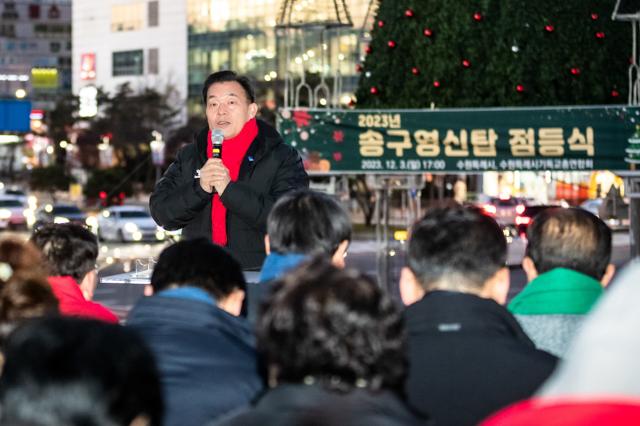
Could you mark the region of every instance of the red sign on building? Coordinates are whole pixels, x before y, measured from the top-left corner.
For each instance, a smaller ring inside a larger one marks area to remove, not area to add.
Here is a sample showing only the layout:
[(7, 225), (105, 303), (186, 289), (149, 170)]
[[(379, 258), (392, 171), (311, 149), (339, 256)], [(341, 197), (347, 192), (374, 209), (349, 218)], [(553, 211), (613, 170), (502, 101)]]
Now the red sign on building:
[(95, 53), (85, 53), (81, 54), (80, 67), (81, 68), (80, 72), (80, 76), (81, 80), (92, 80), (96, 78), (96, 62)]

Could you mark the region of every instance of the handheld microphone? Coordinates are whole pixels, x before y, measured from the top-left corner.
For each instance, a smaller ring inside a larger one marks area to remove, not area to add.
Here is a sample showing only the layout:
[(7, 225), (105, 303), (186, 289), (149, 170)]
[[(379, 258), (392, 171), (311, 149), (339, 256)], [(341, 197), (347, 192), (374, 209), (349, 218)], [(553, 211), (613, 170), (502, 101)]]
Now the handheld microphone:
[(211, 158), (215, 158), (220, 159), (222, 158), (222, 148), (224, 137), (222, 129), (212, 129), (212, 154)]

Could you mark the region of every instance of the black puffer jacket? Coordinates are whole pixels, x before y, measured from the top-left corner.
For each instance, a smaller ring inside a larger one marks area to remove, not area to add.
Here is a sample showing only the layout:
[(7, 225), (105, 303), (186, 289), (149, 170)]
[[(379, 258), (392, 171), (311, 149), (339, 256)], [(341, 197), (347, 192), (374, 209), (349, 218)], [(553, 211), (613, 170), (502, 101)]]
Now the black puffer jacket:
[(313, 425), (368, 426), (418, 426), (431, 425), (427, 419), (410, 410), (404, 401), (390, 390), (381, 390), (376, 392), (356, 388), (346, 393), (327, 390), (320, 385), (281, 384), (266, 392), (252, 407), (221, 418), (207, 426), (260, 426), (267, 425), (290, 426)]
[(493, 301), (470, 294), (442, 291), (430, 291), (419, 301), (407, 308), (405, 315), (408, 338), (409, 370), (406, 387), (409, 403), (416, 411), (431, 415), (436, 425), (455, 426), (475, 425), (493, 412), (519, 400), (529, 398), (548, 377), (554, 369), (557, 359), (550, 354), (536, 349), (512, 315), (502, 306)]
[[(244, 269), (256, 269), (260, 267), (265, 257), (264, 241), (267, 215), (278, 197), (291, 190), (302, 187), (308, 187), (308, 179), (299, 154), (295, 149), (285, 144), (276, 129), (258, 119), (258, 135), (249, 147), (241, 165), (237, 181), (230, 183), (220, 198), (227, 210), (227, 248), (241, 264)], [(150, 200), (150, 211), (156, 222), (168, 230), (182, 229), (183, 239), (205, 237), (211, 239), (212, 233), (211, 215), (212, 195), (202, 189), (196, 175), (207, 160), (207, 128), (198, 133), (195, 142), (184, 147), (156, 185)]]

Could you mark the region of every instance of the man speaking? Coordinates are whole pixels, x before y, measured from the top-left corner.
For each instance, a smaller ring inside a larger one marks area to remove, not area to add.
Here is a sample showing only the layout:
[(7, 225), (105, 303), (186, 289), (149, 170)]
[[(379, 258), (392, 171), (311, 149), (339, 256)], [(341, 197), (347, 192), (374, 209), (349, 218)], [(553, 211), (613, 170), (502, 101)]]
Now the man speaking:
[[(207, 237), (217, 244), (226, 247), (237, 259), (244, 269), (259, 269), (265, 257), (264, 242), (267, 215), (278, 197), (291, 190), (308, 186), (308, 178), (299, 155), (295, 149), (285, 144), (276, 130), (266, 123), (255, 118), (258, 109), (253, 89), (248, 79), (231, 71), (221, 71), (209, 75), (205, 81), (202, 92), (208, 126), (197, 135), (196, 140), (179, 151), (176, 159), (158, 182), (150, 199), (150, 211), (156, 222), (168, 230), (182, 229), (183, 238)], [(220, 148), (219, 142), (221, 133), (224, 140)]]

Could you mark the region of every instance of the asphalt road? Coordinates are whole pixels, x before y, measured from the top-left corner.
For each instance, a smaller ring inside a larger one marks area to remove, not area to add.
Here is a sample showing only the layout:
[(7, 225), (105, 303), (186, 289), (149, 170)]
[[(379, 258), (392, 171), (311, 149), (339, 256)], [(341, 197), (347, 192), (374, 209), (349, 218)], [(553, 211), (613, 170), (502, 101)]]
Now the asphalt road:
[[(399, 302), (399, 296), (397, 284), (400, 272), (405, 263), (404, 245), (398, 242), (392, 242), (388, 248), (388, 268), (384, 262), (384, 258), (375, 241), (367, 239), (355, 239), (350, 246), (346, 261), (348, 267), (353, 267), (370, 275), (375, 278), (388, 289), (393, 298)], [(159, 254), (166, 244), (119, 244), (103, 243), (101, 247), (99, 276), (102, 278), (125, 272), (134, 272), (146, 269), (149, 264), (149, 258), (157, 258)], [(138, 299), (143, 296), (144, 285), (138, 284), (110, 284), (100, 283), (96, 292), (95, 299), (113, 309), (121, 318), (125, 318), (128, 311)], [(519, 264), (524, 252), (526, 242), (516, 238), (509, 246), (509, 259), (511, 278), (511, 285), (509, 295), (509, 300), (521, 291), (526, 283), (526, 277)], [(612, 261), (619, 268), (623, 267), (629, 260), (629, 238), (627, 233), (614, 233)], [(383, 278), (386, 274), (387, 278), (386, 283)]]

